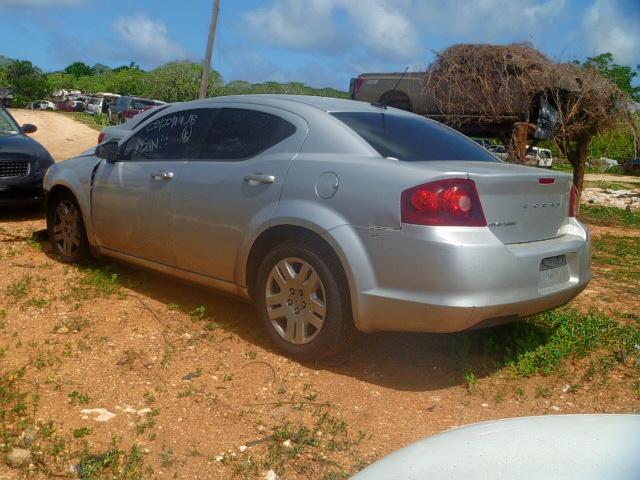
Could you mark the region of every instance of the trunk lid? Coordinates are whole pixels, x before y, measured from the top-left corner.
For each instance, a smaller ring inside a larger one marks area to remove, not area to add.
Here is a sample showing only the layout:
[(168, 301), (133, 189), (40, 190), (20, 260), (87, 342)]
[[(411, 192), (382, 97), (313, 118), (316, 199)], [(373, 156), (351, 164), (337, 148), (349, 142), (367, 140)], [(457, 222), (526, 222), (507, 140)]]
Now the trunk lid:
[(442, 165), (429, 164), (429, 167), (453, 174), (466, 173), (469, 179), (475, 182), (488, 226), (495, 235), (505, 244), (529, 242), (554, 238), (561, 235), (561, 228), (567, 221), (572, 177), (565, 173), (504, 163), (480, 162), (461, 162), (438, 162)]

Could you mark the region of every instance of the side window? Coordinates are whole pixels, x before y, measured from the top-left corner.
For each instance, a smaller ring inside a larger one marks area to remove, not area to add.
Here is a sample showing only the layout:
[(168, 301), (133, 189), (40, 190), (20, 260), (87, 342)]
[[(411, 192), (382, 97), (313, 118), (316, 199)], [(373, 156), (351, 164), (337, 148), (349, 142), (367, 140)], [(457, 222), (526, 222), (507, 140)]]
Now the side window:
[(211, 109), (192, 109), (168, 114), (154, 119), (142, 126), (140, 130), (128, 140), (124, 148), (122, 158), (129, 161), (142, 160), (166, 160), (185, 159), (191, 157), (196, 150), (203, 136), (207, 131)]
[(275, 115), (255, 110), (232, 108), (221, 108), (212, 121), (208, 132), (204, 138), (200, 150), (199, 158), (213, 160), (240, 160), (250, 158), (275, 145), (293, 134), (296, 129), (291, 123)]

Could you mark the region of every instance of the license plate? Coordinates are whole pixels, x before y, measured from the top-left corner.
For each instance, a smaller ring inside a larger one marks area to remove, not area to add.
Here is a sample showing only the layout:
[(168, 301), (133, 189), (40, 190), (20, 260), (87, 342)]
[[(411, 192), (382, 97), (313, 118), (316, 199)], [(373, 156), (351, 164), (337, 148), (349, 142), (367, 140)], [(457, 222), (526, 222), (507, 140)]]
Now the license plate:
[(567, 263), (565, 255), (558, 255), (560, 256), (549, 257), (542, 260), (540, 266), (540, 272), (559, 268), (565, 266)]
[(544, 258), (540, 264), (540, 268), (539, 289), (544, 289), (557, 286), (565, 283), (570, 280), (570, 274), (565, 255)]

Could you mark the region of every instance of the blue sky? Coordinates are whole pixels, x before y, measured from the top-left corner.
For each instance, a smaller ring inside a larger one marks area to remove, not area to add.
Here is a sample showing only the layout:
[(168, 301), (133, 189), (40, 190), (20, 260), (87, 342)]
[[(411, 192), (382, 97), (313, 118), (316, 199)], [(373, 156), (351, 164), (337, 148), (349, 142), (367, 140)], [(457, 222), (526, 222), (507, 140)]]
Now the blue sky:
[[(635, 66), (640, 63), (640, 0), (291, 0), (222, 0), (213, 64), (226, 80), (268, 81), (303, 81), (312, 86), (347, 89), (350, 77), (365, 71), (398, 71), (423, 68), (433, 60), (434, 53), (454, 43), (471, 42), (504, 43), (527, 41), (556, 60), (582, 59), (606, 51), (614, 52), (617, 62)], [(169, 61), (183, 59), (202, 60), (213, 0), (0, 0), (0, 55), (30, 60), (46, 71), (58, 70), (74, 61), (83, 61), (92, 65), (98, 62), (114, 66), (136, 61), (147, 70)]]

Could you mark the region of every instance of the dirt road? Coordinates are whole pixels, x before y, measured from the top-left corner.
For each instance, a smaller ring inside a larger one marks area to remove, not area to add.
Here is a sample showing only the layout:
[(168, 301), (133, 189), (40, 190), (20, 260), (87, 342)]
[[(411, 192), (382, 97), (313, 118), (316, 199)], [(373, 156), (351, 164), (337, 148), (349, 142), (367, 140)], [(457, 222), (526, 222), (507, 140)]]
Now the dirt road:
[(20, 124), (30, 123), (38, 126), (38, 131), (31, 135), (36, 140), (46, 148), (57, 162), (70, 158), (96, 145), (98, 132), (82, 123), (75, 121), (71, 115), (57, 112), (35, 111), (20, 109), (10, 109), (11, 113)]

